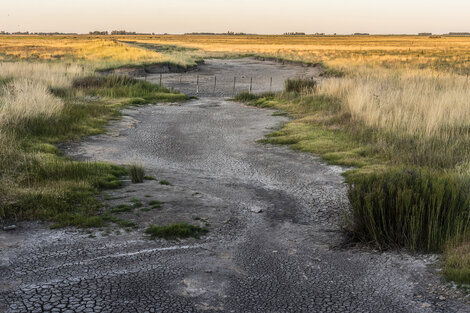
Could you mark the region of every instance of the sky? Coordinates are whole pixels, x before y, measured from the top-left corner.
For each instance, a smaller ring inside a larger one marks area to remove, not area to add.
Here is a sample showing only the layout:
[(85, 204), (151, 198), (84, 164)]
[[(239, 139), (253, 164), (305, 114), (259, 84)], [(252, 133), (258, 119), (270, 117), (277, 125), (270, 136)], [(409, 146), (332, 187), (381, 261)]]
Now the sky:
[(443, 33), (452, 32), (470, 32), (470, 0), (396, 0), (392, 1), (372, 0), (233, 0), (108, 0), (0, 0), (0, 31), (61, 32), (87, 33), (94, 30), (121, 30), (151, 33), (220, 32), (230, 31), (263, 34), (278, 34), (286, 32), (327, 33), (348, 34), (358, 32), (365, 32), (373, 34), (411, 34), (421, 32)]

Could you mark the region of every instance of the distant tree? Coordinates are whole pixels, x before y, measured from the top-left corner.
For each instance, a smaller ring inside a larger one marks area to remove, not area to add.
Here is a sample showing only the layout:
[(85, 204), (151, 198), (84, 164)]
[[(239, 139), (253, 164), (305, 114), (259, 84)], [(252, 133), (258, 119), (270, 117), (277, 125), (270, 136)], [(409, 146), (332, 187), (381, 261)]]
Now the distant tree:
[(88, 34), (92, 35), (108, 35), (108, 31), (93, 31)]

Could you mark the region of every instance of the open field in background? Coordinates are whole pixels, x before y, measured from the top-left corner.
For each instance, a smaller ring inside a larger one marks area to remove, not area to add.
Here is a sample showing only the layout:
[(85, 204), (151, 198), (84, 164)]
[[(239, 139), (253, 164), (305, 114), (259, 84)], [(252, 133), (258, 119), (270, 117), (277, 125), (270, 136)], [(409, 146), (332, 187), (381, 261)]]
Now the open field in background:
[(428, 68), (436, 70), (451, 71), (465, 74), (470, 72), (470, 37), (451, 37), (433, 38), (417, 36), (204, 36), (200, 35), (176, 36), (150, 36), (129, 38), (125, 40), (134, 40), (139, 42), (181, 46), (199, 49), (205, 53), (222, 56), (250, 54), (265, 55), (286, 59), (314, 63), (321, 62), (330, 67), (343, 68), (348, 68), (352, 66), (362, 66), (373, 67), (378, 65), (388, 68), (408, 68), (417, 69)]
[[(0, 45), (0, 104), (0, 140), (3, 148), (0, 154), (4, 167), (0, 171), (0, 202), (4, 204), (0, 215), (11, 217), (28, 203), (44, 203), (43, 211), (32, 208), (19, 217), (48, 217), (47, 208), (64, 204), (56, 199), (73, 199), (77, 188), (90, 194), (102, 184), (101, 177), (109, 177), (103, 185), (116, 185), (119, 169), (101, 164), (99, 170), (63, 160), (51, 143), (102, 131), (103, 122), (118, 115), (116, 111), (121, 105), (180, 98), (166, 90), (154, 89), (131, 80), (95, 81), (89, 78), (96, 69), (167, 62), (184, 66), (193, 66), (199, 58), (253, 55), (311, 63), (321, 63), (326, 69), (322, 82), (312, 88), (296, 88), (278, 95), (243, 95), (238, 99), (260, 107), (276, 108), (287, 112), (295, 119), (265, 139), (269, 143), (292, 144), (295, 149), (321, 154), (328, 162), (357, 167), (346, 175), (350, 184), (351, 216), (350, 233), (362, 240), (375, 243), (380, 248), (403, 246), (416, 251), (446, 252), (447, 259), (445, 272), (453, 279), (460, 282), (469, 281), (470, 261), (467, 242), (470, 237), (470, 81), (470, 37), (364, 36), (150, 36), (63, 36), (45, 37), (23, 36), (1, 36)], [(54, 168), (70, 173), (68, 184), (60, 183), (57, 176), (45, 178), (44, 173)], [(82, 172), (88, 175), (75, 186), (70, 181)], [(90, 203), (81, 203), (82, 208), (91, 207)], [(68, 214), (67, 209), (53, 214)]]
[(139, 48), (119, 41), (113, 38), (81, 36), (49, 36), (45, 37), (35, 36), (2, 36), (0, 43), (0, 61), (16, 61), (20, 60), (31, 61), (73, 63), (84, 65), (89, 69), (100, 69), (113, 68), (130, 64), (134, 65), (151, 64), (163, 62), (169, 62), (185, 66), (196, 64), (192, 56), (187, 54), (175, 52), (176, 51), (158, 52)]

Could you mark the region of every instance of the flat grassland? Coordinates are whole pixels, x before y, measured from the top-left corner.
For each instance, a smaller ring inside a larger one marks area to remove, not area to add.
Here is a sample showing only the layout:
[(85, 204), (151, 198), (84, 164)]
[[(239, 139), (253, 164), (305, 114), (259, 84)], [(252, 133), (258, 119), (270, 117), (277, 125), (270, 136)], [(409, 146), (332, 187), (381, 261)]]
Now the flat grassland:
[[(96, 79), (94, 70), (131, 65), (137, 66), (165, 62), (192, 67), (200, 58), (211, 57), (228, 58), (252, 55), (322, 65), (325, 69), (321, 81), (315, 86), (304, 84), (301, 79), (292, 83), (293, 88), (278, 95), (245, 95), (238, 98), (253, 105), (284, 110), (295, 119), (267, 138), (266, 142), (288, 144), (299, 150), (321, 154), (329, 162), (356, 167), (346, 175), (350, 186), (351, 214), (349, 232), (358, 238), (373, 243), (382, 248), (404, 246), (412, 250), (446, 252), (446, 272), (451, 279), (462, 282), (470, 280), (470, 255), (467, 244), (470, 233), (470, 122), (470, 37), (370, 36), (257, 36), (150, 35), (146, 36), (0, 36), (0, 143), (3, 148), (0, 152), (0, 218), (22, 217), (55, 219), (65, 224), (86, 226), (92, 224), (87, 217), (92, 215), (86, 202), (80, 215), (72, 210), (78, 198), (75, 190), (92, 194), (103, 185), (114, 185), (121, 170), (104, 164), (84, 164), (62, 160), (52, 144), (64, 140), (101, 131), (103, 123), (117, 114), (114, 110), (128, 104), (179, 98), (163, 88), (120, 78)], [(98, 177), (79, 174), (98, 172), (86, 167), (99, 166), (102, 172)], [(59, 172), (69, 173), (68, 185), (62, 183)], [(82, 185), (78, 186), (71, 183), (77, 175), (82, 175)], [(43, 205), (41, 209), (30, 207), (33, 201)], [(60, 168), (54, 177), (50, 177), (51, 168)], [(70, 208), (49, 211), (50, 206)]]

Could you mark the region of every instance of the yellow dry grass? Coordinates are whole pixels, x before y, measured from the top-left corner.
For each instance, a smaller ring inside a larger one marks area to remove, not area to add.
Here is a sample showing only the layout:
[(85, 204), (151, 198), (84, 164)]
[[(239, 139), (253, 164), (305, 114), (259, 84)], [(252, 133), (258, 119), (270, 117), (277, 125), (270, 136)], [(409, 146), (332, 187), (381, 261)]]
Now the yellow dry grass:
[(349, 113), (353, 120), (361, 123), (368, 127), (379, 128), (398, 135), (418, 136), (422, 138), (437, 138), (447, 141), (459, 136), (469, 136), (470, 122), (470, 83), (467, 77), (451, 73), (440, 73), (429, 70), (389, 70), (377, 68), (361, 68), (360, 71), (355, 72), (344, 78), (334, 78), (323, 80), (317, 92), (341, 99), (343, 109)]
[(40, 81), (21, 78), (6, 84), (0, 92), (0, 129), (7, 127), (11, 127), (19, 123), (23, 120), (28, 120), (39, 116), (43, 118), (48, 118), (52, 117), (56, 114), (60, 113), (64, 105), (61, 99), (54, 97), (48, 90), (48, 86)]
[(16, 125), (25, 119), (29, 119), (40, 116), (47, 118), (59, 113), (63, 107), (63, 101), (50, 93), (49, 88), (60, 88), (69, 87), (74, 78), (84, 75), (89, 74), (88, 70), (79, 65), (73, 64), (51, 63), (7, 62), (0, 64), (0, 78), (11, 80), (0, 86), (0, 130)]
[(50, 36), (46, 37), (34, 36), (3, 36), (0, 45), (0, 61), (32, 60), (49, 61), (58, 61), (84, 64), (88, 67), (94, 68), (115, 67), (131, 64), (138, 64), (155, 63), (167, 61), (172, 61), (176, 63), (180, 63), (185, 61), (164, 54), (128, 45), (111, 38), (102, 38), (83, 36)]
[(470, 64), (470, 37), (451, 37), (433, 38), (418, 36), (198, 36), (165, 36), (137, 37), (133, 39), (141, 42), (178, 45), (200, 49), (206, 53), (221, 54), (256, 54), (267, 55), (294, 60), (313, 62), (322, 62), (329, 66), (341, 67), (355, 65), (416, 68), (432, 68), (441, 70), (468, 71)]

